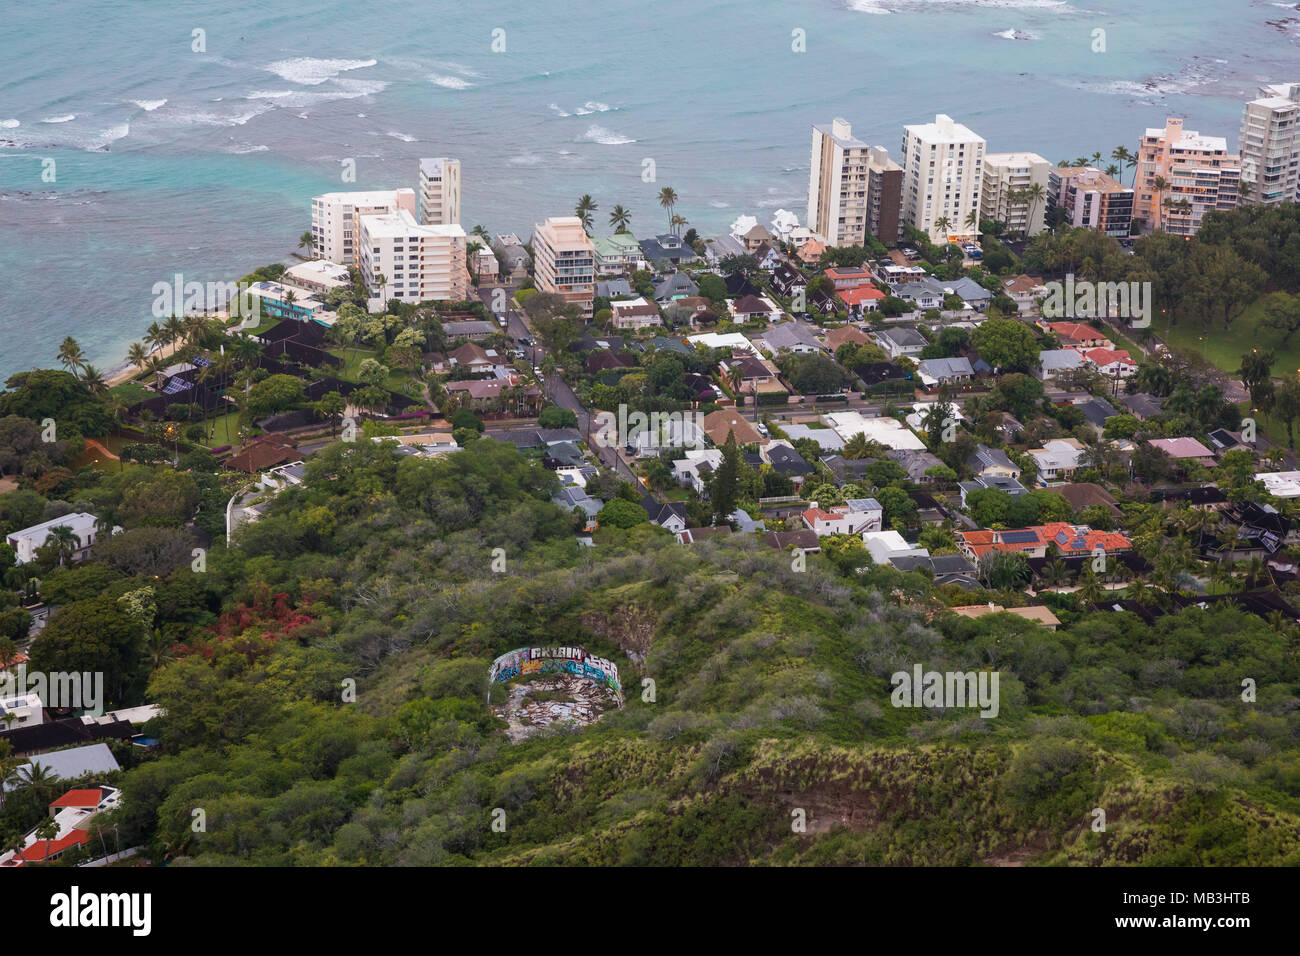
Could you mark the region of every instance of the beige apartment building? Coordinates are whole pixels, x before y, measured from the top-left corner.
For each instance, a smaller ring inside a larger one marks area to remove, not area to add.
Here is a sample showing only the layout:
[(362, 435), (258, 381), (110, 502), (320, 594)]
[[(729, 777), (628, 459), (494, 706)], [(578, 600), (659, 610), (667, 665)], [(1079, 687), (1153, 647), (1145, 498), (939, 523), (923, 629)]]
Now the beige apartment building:
[(408, 302), (437, 301), (463, 301), (468, 298), (467, 241), (463, 228), (457, 224), (429, 226), (418, 224), (409, 210), (401, 209), (394, 213), (360, 217), (361, 243), (360, 270), (372, 298), (372, 308), (394, 298)]
[(1122, 238), (1130, 235), (1134, 212), (1134, 190), (1122, 184), (1095, 167), (1061, 167), (1050, 169), (1048, 175), (1047, 206), (1049, 210), (1061, 208), (1065, 223), (1071, 226), (1094, 229), (1113, 237)]
[(359, 268), (361, 259), (360, 228), (359, 220), (362, 216), (391, 214), (403, 209), (414, 216), (416, 208), (415, 192), (408, 187), (394, 190), (374, 191), (334, 192), (314, 197), (312, 201), (312, 232), (315, 243), (315, 254), (331, 262)]
[(419, 219), (422, 225), (449, 225), (460, 224), (461, 166), (460, 160), (443, 157), (421, 159), (419, 165)]
[[(1201, 135), (1197, 131), (1185, 130), (1181, 118), (1168, 118), (1164, 128), (1147, 128), (1139, 148), (1134, 216), (1147, 230), (1158, 229), (1177, 235), (1190, 236), (1196, 233), (1206, 212), (1234, 208), (1238, 205), (1241, 170), (1239, 157), (1228, 152), (1225, 138)], [(1164, 189), (1157, 189), (1157, 177), (1164, 181)]]
[(830, 125), (813, 125), (807, 225), (830, 246), (862, 245), (868, 234), (892, 246), (900, 237), (899, 217), (903, 171), (901, 166), (891, 160), (883, 147), (873, 147), (853, 136), (850, 122), (836, 117)]
[[(1044, 230), (1047, 204), (1048, 174), (1052, 164), (1040, 155), (1030, 152), (985, 154), (982, 186), (980, 194), (980, 219), (1004, 223), (1009, 233), (1033, 236)], [(1032, 199), (1028, 193), (1036, 185), (1041, 193)]]
[(569, 301), (581, 305), (585, 313), (590, 315), (594, 299), (595, 265), (595, 253), (593, 241), (587, 234), (580, 218), (570, 217), (550, 217), (543, 223), (535, 225), (532, 241), (535, 284), (540, 291), (559, 294)]
[(1246, 103), (1240, 137), (1242, 203), (1269, 205), (1300, 200), (1300, 82), (1260, 86), (1258, 98)]
[(905, 125), (901, 158), (904, 173), (902, 206), (904, 223), (927, 233), (936, 242), (946, 242), (950, 236), (974, 236), (977, 232), (980, 207), (985, 140), (964, 125), (943, 114), (937, 114), (933, 123)]

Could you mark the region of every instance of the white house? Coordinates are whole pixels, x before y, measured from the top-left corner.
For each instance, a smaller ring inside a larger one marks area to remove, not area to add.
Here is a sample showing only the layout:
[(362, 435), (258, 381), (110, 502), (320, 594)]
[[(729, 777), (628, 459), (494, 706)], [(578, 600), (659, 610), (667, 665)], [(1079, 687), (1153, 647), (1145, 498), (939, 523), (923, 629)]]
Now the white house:
[(719, 449), (698, 449), (687, 451), (684, 459), (675, 461), (673, 467), (674, 475), (680, 484), (693, 488), (697, 494), (703, 496), (706, 492), (706, 482), (714, 470), (721, 464), (723, 456)]
[(820, 537), (832, 534), (857, 534), (880, 530), (883, 522), (883, 508), (874, 498), (846, 500), (846, 504), (826, 509), (819, 508), (815, 501), (802, 515), (805, 525)]
[(72, 561), (82, 560), (88, 555), (96, 539), (96, 516), (88, 513), (72, 513), (8, 534), (6, 540), (17, 556), (17, 563), (24, 564), (34, 560), (36, 550), (46, 544), (53, 529), (62, 526), (68, 527), (77, 540), (77, 547), (72, 554)]
[(1041, 484), (1051, 481), (1068, 479), (1079, 467), (1085, 451), (1084, 447), (1076, 438), (1045, 440), (1042, 448), (1029, 450), (1027, 454), (1037, 463), (1037, 480)]
[(862, 536), (864, 545), (870, 554), (875, 565), (889, 563), (893, 558), (913, 556), (920, 557), (929, 557), (929, 550), (909, 543), (898, 532), (893, 530), (865, 531)]

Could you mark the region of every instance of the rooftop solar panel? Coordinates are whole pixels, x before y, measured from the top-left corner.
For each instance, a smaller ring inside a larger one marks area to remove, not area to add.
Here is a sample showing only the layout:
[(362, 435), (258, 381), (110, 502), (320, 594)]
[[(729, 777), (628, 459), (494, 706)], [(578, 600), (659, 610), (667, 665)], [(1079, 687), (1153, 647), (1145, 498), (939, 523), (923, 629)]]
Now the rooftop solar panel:
[(1038, 540), (1038, 533), (1031, 531), (1011, 531), (1002, 533), (1002, 539), (1004, 543), (1026, 543)]

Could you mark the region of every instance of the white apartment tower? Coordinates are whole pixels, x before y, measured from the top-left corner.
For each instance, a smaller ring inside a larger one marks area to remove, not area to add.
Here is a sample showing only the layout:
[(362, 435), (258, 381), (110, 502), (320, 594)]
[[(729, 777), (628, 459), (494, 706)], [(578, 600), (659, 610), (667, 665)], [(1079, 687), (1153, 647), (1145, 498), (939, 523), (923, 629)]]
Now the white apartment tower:
[(1048, 174), (1053, 165), (1042, 156), (1029, 152), (986, 154), (984, 158), (983, 179), (980, 196), (980, 219), (1004, 223), (1009, 233), (1032, 236), (1042, 232), (1045, 226), (1045, 214), (1048, 203)]
[(1262, 205), (1300, 201), (1300, 82), (1262, 86), (1258, 98), (1247, 103), (1244, 110), (1240, 141), (1241, 181), (1242, 202)]
[(466, 265), (466, 234), (459, 224), (439, 225), (420, 225), (408, 210), (403, 208), (395, 212), (360, 217), (360, 270), (372, 298), (372, 307), (393, 298), (412, 303), (426, 301), (464, 301), (468, 295), (468, 275)]
[(460, 160), (443, 157), (421, 159), (419, 166), (419, 219), (423, 225), (449, 225), (460, 224), (461, 166)]
[[(904, 223), (927, 233), (935, 242), (946, 242), (948, 235), (971, 235), (978, 230), (978, 222), (973, 229), (969, 223), (970, 217), (979, 215), (985, 140), (947, 115), (938, 114), (932, 123), (904, 126), (901, 162), (904, 171), (902, 208)], [(938, 228), (937, 223), (946, 219), (946, 228)]]
[(316, 256), (341, 265), (360, 267), (360, 221), (361, 216), (390, 214), (402, 210), (415, 214), (415, 192), (408, 187), (396, 190), (378, 191), (334, 192), (314, 197), (312, 201), (312, 230)]

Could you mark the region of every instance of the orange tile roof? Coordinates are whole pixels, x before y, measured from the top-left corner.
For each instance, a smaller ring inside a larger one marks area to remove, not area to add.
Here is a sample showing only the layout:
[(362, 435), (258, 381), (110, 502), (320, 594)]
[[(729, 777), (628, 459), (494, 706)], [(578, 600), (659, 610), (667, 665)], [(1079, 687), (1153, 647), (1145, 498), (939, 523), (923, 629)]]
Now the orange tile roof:
[(1049, 323), (1049, 328), (1060, 337), (1076, 341), (1082, 341), (1090, 339), (1106, 339), (1105, 335), (1091, 326), (1079, 323), (1063, 322)]
[(97, 807), (103, 796), (98, 788), (88, 789), (74, 789), (70, 790), (50, 804), (52, 808), (76, 807), (91, 808)]
[(847, 305), (855, 305), (865, 301), (885, 298), (884, 292), (869, 284), (836, 292)]
[(1085, 352), (1084, 357), (1101, 367), (1116, 362), (1122, 362), (1128, 364), (1134, 364), (1127, 350), (1116, 350), (1101, 348), (1095, 348)]

